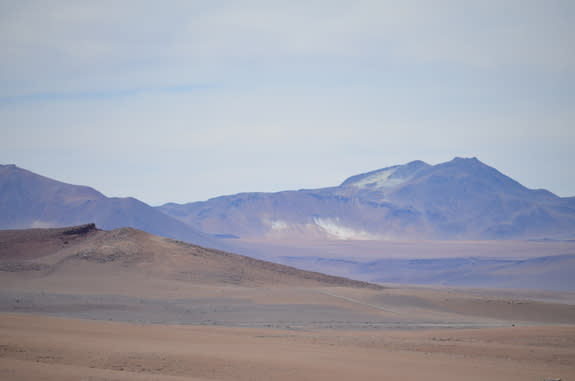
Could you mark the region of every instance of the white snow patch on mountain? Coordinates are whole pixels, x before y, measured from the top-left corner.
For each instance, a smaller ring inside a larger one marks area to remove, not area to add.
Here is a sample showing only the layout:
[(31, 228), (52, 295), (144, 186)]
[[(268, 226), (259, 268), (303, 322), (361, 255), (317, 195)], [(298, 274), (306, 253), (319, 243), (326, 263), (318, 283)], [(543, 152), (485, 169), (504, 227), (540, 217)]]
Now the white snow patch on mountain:
[(271, 221), (271, 229), (275, 231), (280, 231), (285, 230), (289, 228), (289, 224), (284, 221), (280, 220), (275, 220)]
[(391, 187), (404, 183), (405, 179), (399, 178), (390, 178), (397, 170), (400, 167), (394, 167), (375, 173), (360, 180), (352, 184), (353, 186), (361, 188), (372, 187), (376, 188)]
[(314, 217), (314, 223), (330, 236), (330, 237), (341, 240), (375, 240), (380, 238), (378, 236), (364, 231), (360, 231), (341, 225), (339, 218), (326, 218)]

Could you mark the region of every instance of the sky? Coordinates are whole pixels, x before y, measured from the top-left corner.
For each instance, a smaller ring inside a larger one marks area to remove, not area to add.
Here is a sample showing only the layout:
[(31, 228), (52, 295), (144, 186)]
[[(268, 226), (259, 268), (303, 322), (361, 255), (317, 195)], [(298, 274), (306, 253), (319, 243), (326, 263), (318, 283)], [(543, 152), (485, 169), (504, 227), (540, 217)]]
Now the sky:
[(132, 196), (152, 205), (203, 200), (225, 194), (335, 186), (352, 175), (414, 160), (436, 164), (458, 157), (476, 157), (530, 188), (545, 188), (563, 197), (575, 195), (575, 2), (550, 0), (444, 1), (322, 1), (66, 0), (0, 0), (0, 163), (16, 165), (60, 181), (91, 186), (109, 196)]

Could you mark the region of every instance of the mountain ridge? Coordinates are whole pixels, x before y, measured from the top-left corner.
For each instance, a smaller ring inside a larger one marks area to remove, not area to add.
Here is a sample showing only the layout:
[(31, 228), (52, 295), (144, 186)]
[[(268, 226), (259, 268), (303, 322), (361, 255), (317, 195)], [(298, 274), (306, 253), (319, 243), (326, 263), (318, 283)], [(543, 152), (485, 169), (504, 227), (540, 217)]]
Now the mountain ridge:
[(223, 286), (227, 285), (276, 287), (302, 285), (366, 288), (378, 290), (384, 288), (376, 284), (300, 269), (227, 252), (154, 235), (129, 227), (107, 230), (98, 229), (94, 223), (77, 226), (45, 229), (0, 230), (0, 272), (32, 274), (38, 277), (58, 277), (59, 272), (69, 272), (91, 276), (95, 273), (101, 273), (104, 280), (107, 274), (135, 273), (149, 278), (175, 280), (198, 285), (210, 285)]
[(575, 197), (561, 198), (546, 190), (530, 189), (477, 159), (457, 157), (450, 161), (434, 165), (417, 160), (348, 177), (340, 185), (315, 189), (288, 190), (274, 193), (247, 192), (183, 204), (169, 203), (156, 207), (152, 207), (132, 197), (107, 197), (91, 187), (68, 184), (39, 175), (11, 164), (0, 166), (0, 229), (65, 226), (93, 222), (105, 229), (129, 226), (156, 234), (199, 244), (203, 246), (234, 250), (229, 238), (276, 240), (288, 239), (321, 240), (388, 240), (549, 239), (575, 239)]
[(243, 193), (184, 204), (169, 203), (158, 207), (163, 212), (201, 230), (218, 234), (229, 234), (250, 239), (270, 239), (303, 237), (307, 239), (529, 239), (547, 237), (572, 238), (575, 230), (575, 211), (570, 198), (561, 198), (546, 190), (532, 190), (475, 158), (457, 158), (434, 166), (418, 160), (401, 165), (386, 167), (347, 178), (339, 186), (270, 193)]

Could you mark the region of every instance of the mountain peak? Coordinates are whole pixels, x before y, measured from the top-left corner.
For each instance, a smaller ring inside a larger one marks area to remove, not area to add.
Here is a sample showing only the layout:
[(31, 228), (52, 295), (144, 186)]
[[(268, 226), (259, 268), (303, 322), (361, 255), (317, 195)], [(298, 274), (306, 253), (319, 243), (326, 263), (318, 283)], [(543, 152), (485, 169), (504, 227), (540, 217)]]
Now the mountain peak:
[(488, 166), (475, 157), (469, 157), (471, 158), (463, 157), (455, 157), (450, 161), (442, 164), (448, 164), (469, 165), (479, 165)]
[(450, 161), (462, 161), (477, 162), (481, 162), (476, 158), (478, 157), (462, 157), (456, 156)]
[(452, 160), (434, 165), (429, 169), (437, 173), (448, 174), (453, 175), (458, 173), (463, 174), (479, 176), (505, 176), (494, 168), (484, 163), (475, 157), (465, 158), (467, 157), (454, 157)]
[(23, 169), (14, 164), (0, 164), (0, 169), (9, 170), (18, 170), (23, 171)]

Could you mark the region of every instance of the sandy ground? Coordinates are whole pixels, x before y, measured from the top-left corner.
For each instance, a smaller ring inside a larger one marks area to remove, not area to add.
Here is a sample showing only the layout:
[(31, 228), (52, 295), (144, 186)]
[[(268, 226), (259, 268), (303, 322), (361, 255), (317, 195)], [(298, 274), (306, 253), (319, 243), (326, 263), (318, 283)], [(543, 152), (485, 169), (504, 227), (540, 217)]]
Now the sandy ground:
[(128, 272), (122, 277), (109, 277), (98, 286), (96, 279), (85, 276), (83, 284), (77, 279), (59, 278), (63, 283), (52, 282), (54, 278), (30, 279), (26, 282), (0, 283), (0, 312), (36, 314), (63, 317), (138, 323), (277, 328), (286, 329), (312, 329), (317, 328), (368, 329), (467, 328), (557, 325), (575, 325), (575, 297), (573, 293), (549, 292), (528, 294), (524, 291), (501, 291), (500, 295), (493, 290), (470, 290), (454, 288), (388, 287), (381, 290), (360, 289), (343, 287), (274, 287), (202, 286), (175, 281), (159, 282), (140, 280)]
[(193, 380), (413, 380), (541, 380), (547, 377), (560, 377), (564, 380), (575, 379), (575, 327), (542, 327), (465, 330), (380, 331), (318, 330), (297, 331), (268, 329), (145, 325), (31, 316), (15, 314), (0, 314), (0, 379), (7, 380)]
[(379, 290), (346, 287), (272, 286), (250, 287), (226, 284), (217, 285), (201, 284), (185, 280), (150, 277), (143, 271), (120, 267), (113, 264), (75, 264), (69, 268), (62, 267), (48, 276), (36, 276), (24, 273), (3, 273), (0, 277), (0, 312), (39, 314), (62, 317), (142, 323), (281, 328), (296, 328), (389, 329), (453, 327), (464, 328), (575, 324), (575, 292), (564, 292), (511, 290), (490, 290), (436, 287), (412, 287), (391, 285)]

